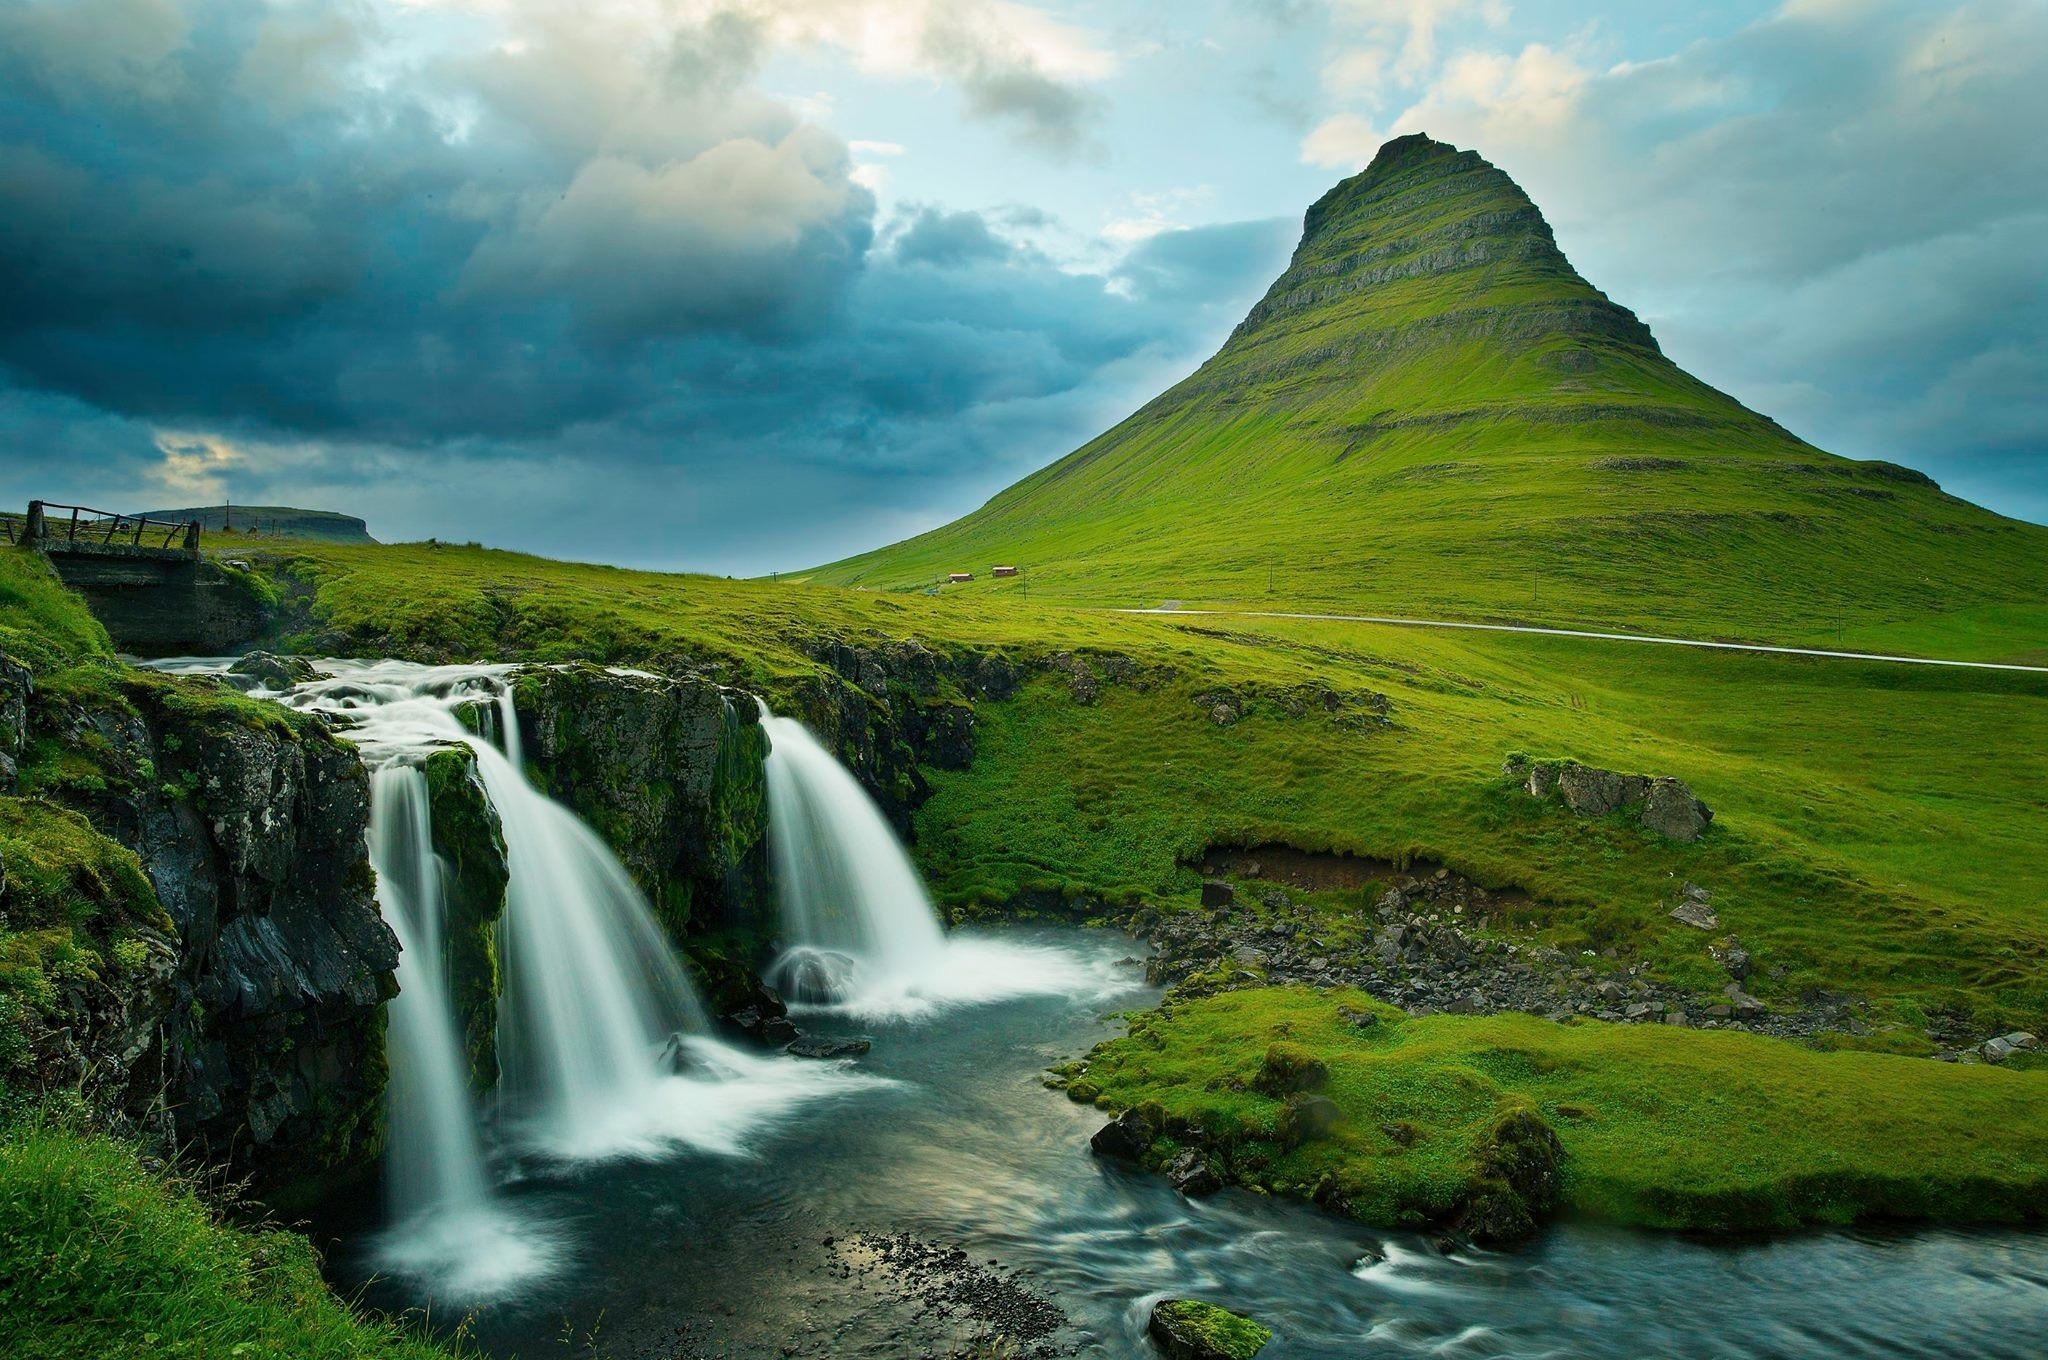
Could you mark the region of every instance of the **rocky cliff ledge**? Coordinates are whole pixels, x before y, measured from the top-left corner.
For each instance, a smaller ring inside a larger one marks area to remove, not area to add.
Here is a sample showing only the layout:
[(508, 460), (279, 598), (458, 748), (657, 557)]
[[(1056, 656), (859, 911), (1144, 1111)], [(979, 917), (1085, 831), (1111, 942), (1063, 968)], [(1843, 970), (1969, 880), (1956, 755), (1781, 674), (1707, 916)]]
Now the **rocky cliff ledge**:
[(695, 675), (660, 676), (637, 671), (576, 665), (523, 669), (513, 676), (524, 758), (535, 783), (578, 813), (617, 853), (672, 934), (723, 928), (757, 929), (773, 915), (766, 884), (765, 738), (754, 697)]
[(85, 1023), (47, 1040), (92, 1073), (91, 1090), (105, 1109), (169, 1134), (199, 1157), (274, 1185), (369, 1155), (382, 1141), (377, 1112), (384, 1074), (382, 1003), (393, 994), (398, 945), (377, 911), (365, 845), (369, 803), (368, 779), (357, 755), (319, 720), (234, 695), (216, 684), (93, 665), (54, 675), (27, 696), (18, 777), (22, 793), (81, 812), (92, 828), (131, 852), (146, 880), (146, 898), (104, 943), (103, 967), (72, 970), (90, 1018), (116, 1010), (119, 1025)]

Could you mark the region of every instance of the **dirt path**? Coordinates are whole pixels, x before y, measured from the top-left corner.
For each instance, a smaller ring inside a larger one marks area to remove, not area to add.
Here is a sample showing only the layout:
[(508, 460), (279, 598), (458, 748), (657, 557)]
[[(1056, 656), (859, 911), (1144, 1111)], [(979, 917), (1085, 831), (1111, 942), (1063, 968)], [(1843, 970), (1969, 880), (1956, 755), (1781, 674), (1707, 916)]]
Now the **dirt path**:
[(1933, 658), (1720, 641), (1523, 625), (1495, 624), (1387, 616), (1269, 611), (1158, 608), (1115, 610), (1127, 614), (1259, 618), (1311, 621), (1340, 621), (1399, 626), (1538, 635), (1728, 651), (1999, 671), (2048, 674), (2048, 666)]

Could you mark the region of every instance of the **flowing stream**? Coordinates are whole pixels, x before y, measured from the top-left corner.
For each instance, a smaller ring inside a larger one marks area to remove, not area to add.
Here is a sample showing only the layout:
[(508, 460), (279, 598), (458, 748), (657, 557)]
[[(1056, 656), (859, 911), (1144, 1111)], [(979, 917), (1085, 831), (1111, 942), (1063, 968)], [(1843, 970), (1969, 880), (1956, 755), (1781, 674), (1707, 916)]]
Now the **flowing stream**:
[[(1120, 1030), (1107, 1012), (1156, 1000), (1128, 962), (1138, 945), (1113, 932), (1021, 928), (988, 934), (980, 943), (1061, 952), (1082, 981), (1071, 994), (1016, 997), (938, 1019), (816, 1016), (807, 1027), (870, 1034), (876, 1047), (859, 1063), (889, 1085), (804, 1105), (754, 1130), (740, 1160), (685, 1148), (666, 1160), (602, 1163), (568, 1183), (518, 1183), (506, 1195), (535, 1221), (566, 1225), (569, 1261), (555, 1278), (477, 1311), (474, 1333), (489, 1356), (541, 1360), (575, 1357), (886, 1360), (949, 1355), (979, 1330), (971, 1316), (936, 1317), (863, 1247), (861, 1233), (910, 1233), (1054, 1301), (1071, 1321), (1043, 1343), (1098, 1360), (1145, 1360), (1148, 1308), (1161, 1295), (1208, 1297), (1261, 1317), (1280, 1334), (1260, 1360), (1371, 1360), (1375, 1357), (1800, 1360), (2035, 1360), (2048, 1307), (2048, 1236), (2019, 1232), (1826, 1232), (1732, 1244), (1566, 1224), (1521, 1251), (1437, 1254), (1421, 1236), (1377, 1232), (1306, 1207), (1234, 1191), (1190, 1202), (1157, 1178), (1100, 1162), (1086, 1148), (1103, 1115), (1041, 1088), (1041, 1069)], [(370, 1269), (342, 1218), (332, 1262), (344, 1291), (363, 1285)], [(370, 1282), (369, 1298), (398, 1309), (421, 1301), (403, 1282)]]

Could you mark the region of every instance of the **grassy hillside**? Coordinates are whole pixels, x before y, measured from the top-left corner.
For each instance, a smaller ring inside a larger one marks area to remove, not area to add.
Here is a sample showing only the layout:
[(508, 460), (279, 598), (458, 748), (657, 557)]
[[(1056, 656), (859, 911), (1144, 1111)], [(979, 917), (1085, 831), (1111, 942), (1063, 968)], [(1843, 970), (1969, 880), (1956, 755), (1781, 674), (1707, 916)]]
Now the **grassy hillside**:
[[(1562, 946), (1606, 948), (1703, 987), (1715, 977), (1699, 936), (1666, 916), (1674, 884), (1690, 877), (1714, 888), (1726, 922), (1757, 954), (1767, 1000), (1819, 985), (1870, 995), (1910, 1016), (1948, 1007), (2035, 1026), (2048, 1017), (2048, 867), (2036, 852), (2048, 814), (2048, 677), (1632, 647), (1556, 638), (1429, 632), (1360, 624), (1131, 616), (969, 594), (938, 598), (622, 571), (471, 548), (411, 545), (386, 548), (308, 547), (292, 560), (324, 645), (359, 654), (525, 657), (702, 666), (775, 697), (821, 675), (816, 643), (916, 638), (937, 649), (997, 650), (1029, 662), (1060, 651), (1129, 659), (1140, 674), (1078, 704), (1063, 673), (1040, 672), (1013, 702), (978, 704), (975, 761), (964, 772), (927, 771), (936, 793), (917, 815), (917, 853), (943, 902), (964, 907), (1047, 889), (1126, 900), (1183, 901), (1197, 882), (1187, 863), (1212, 843), (1282, 842), (1384, 857), (1438, 859), (1485, 882), (1535, 893), (1529, 925)], [(1716, 808), (1715, 826), (1696, 846), (1667, 843), (1622, 818), (1585, 820), (1517, 795), (1498, 770), (1516, 749), (1685, 778)], [(1290, 717), (1275, 697), (1298, 685), (1389, 699), (1387, 726), (1314, 712)], [(1237, 693), (1245, 716), (1219, 727), (1203, 698)]]
[(1834, 640), (1839, 630), (1909, 626), (1930, 646), (1948, 631), (1927, 621), (1959, 614), (1958, 630), (1996, 626), (2010, 646), (2048, 645), (2048, 529), (2007, 520), (1954, 498), (1904, 467), (1833, 458), (1676, 368), (1637, 319), (1576, 275), (1523, 191), (1475, 154), (1407, 136), (1310, 208), (1295, 259), (1214, 358), (1119, 425), (949, 526), (812, 572), (818, 582), (886, 589), (922, 588), (956, 570), (978, 574), (967, 594), (1021, 590), (986, 574), (994, 563), (1023, 567), (1034, 597), (1142, 607), (1172, 600), (1465, 618), (1500, 618), (1776, 641)]

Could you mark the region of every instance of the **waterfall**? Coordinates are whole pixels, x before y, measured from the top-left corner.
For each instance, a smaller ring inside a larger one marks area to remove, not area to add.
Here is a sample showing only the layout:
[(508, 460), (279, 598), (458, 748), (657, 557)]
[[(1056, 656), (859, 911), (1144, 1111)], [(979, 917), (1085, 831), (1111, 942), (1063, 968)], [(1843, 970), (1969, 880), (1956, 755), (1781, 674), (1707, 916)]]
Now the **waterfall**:
[(399, 942), (398, 994), (391, 1003), (388, 1025), (389, 1077), (386, 1191), (394, 1221), (447, 1213), (474, 1214), (483, 1208), (489, 1196), (481, 1145), (447, 995), (442, 937), (444, 904), (441, 865), (432, 847), (428, 791), (423, 773), (415, 766), (392, 764), (373, 773), (370, 857), (377, 876), (379, 903)]
[[(598, 1152), (617, 1129), (619, 1117), (640, 1107), (662, 1074), (658, 1058), (666, 1040), (679, 1031), (702, 1033), (707, 1027), (702, 1009), (641, 894), (610, 850), (575, 816), (534, 789), (512, 762), (486, 744), (476, 742), (478, 769), (504, 831), (510, 877), (506, 911), (498, 933), (503, 981), (499, 1010), (500, 1098), (509, 1113), (555, 1151)], [(506, 732), (519, 730), (507, 707)]]
[[(511, 1209), (490, 1176), (486, 1133), (549, 1159), (654, 1154), (683, 1143), (711, 1153), (742, 1155), (751, 1131), (797, 1103), (825, 1095), (888, 1084), (848, 1066), (742, 1053), (709, 1037), (702, 1007), (647, 902), (611, 850), (574, 814), (533, 787), (522, 770), (518, 718), (507, 665), (427, 667), (394, 661), (327, 661), (320, 676), (269, 698), (332, 718), (372, 772), (370, 851), (381, 908), (400, 941), (399, 990), (388, 1011), (389, 1089), (388, 1190), (393, 1227), (378, 1240), (381, 1268), (429, 1281), (438, 1296), (468, 1301), (495, 1294), (549, 1270), (561, 1253), (556, 1232)], [(455, 745), (474, 752), (476, 775), (504, 833), (508, 875), (505, 909), (496, 929), (500, 984), (496, 1031), (500, 1073), (488, 1124), (471, 1096), (446, 980), (444, 868), (432, 847), (432, 809), (422, 760)], [(227, 660), (175, 662), (181, 671), (225, 670)], [(497, 739), (472, 732), (464, 714)]]
[(801, 1006), (828, 1006), (880, 1020), (915, 1019), (947, 1006), (993, 1002), (1028, 995), (1101, 993), (1104, 983), (1067, 951), (979, 936), (948, 936), (907, 852), (881, 810), (853, 776), (802, 723), (763, 711), (762, 722), (770, 740), (767, 773), (771, 862), (787, 946), (771, 969), (770, 978), (787, 999)]
[(797, 720), (763, 713), (771, 749), (766, 762), (771, 860), (784, 929), (791, 946), (774, 969), (777, 985), (793, 1000), (812, 1003), (837, 1002), (884, 992), (907, 992), (933, 980), (947, 962), (946, 938), (920, 878), (883, 813), (846, 768)]

